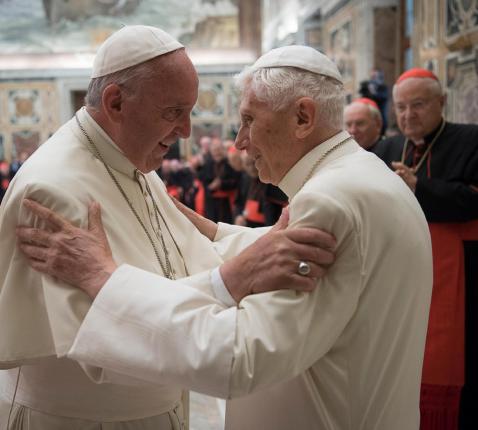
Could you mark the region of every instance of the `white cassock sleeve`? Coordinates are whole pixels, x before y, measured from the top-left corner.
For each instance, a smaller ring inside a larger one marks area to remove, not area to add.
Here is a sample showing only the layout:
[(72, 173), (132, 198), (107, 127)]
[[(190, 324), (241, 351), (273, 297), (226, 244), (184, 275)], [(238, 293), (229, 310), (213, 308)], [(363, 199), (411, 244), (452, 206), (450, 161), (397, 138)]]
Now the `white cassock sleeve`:
[(80, 329), (69, 356), (74, 359), (99, 368), (96, 375), (97, 382), (113, 381), (119, 373), (159, 383), (172, 383), (214, 396), (228, 398), (240, 396), (295, 376), (309, 367), (331, 348), (354, 313), (363, 287), (362, 256), (358, 238), (357, 224), (348, 210), (329, 196), (303, 192), (295, 198), (290, 210), (290, 227), (303, 226), (321, 228), (332, 233), (337, 238), (336, 261), (313, 293), (307, 294), (286, 290), (248, 296), (236, 307), (226, 308), (215, 299), (189, 286), (209, 282), (209, 272), (174, 281), (125, 265), (115, 272), (95, 300)]
[(241, 251), (270, 230), (270, 227), (266, 227), (252, 228), (222, 223), (218, 223), (218, 229), (213, 244), (216, 251), (221, 257), (225, 261), (241, 252)]
[(29, 225), (45, 229), (45, 223), (36, 217), (22, 205), (23, 198), (29, 198), (49, 207), (66, 218), (71, 219), (75, 225), (85, 226), (87, 218), (87, 207), (85, 203), (68, 195), (60, 186), (56, 187), (42, 183), (23, 184), (17, 179), (1, 207), (0, 220), (0, 235), (1, 239), (0, 270), (0, 368), (10, 368), (35, 361), (44, 357), (64, 356), (70, 349), (81, 323), (91, 303), (91, 299), (84, 293), (49, 276), (41, 274), (32, 269), (17, 245), (15, 230), (16, 225)]

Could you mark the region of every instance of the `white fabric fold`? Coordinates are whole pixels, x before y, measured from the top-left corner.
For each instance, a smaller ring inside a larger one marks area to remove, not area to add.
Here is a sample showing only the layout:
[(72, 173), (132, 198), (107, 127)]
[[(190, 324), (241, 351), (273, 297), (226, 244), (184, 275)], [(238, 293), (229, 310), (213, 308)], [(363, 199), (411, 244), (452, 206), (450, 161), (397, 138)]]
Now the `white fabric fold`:
[[(427, 222), (415, 198), (406, 185), (375, 156), (364, 151), (352, 140), (326, 158), (302, 189), (300, 184), (305, 180), (317, 157), (340, 136), (335, 136), (314, 150), (289, 171), (283, 181), (290, 198), (290, 227), (301, 226), (322, 228), (337, 237), (336, 260), (313, 293), (302, 294), (284, 290), (248, 296), (236, 307), (225, 308), (217, 300), (191, 287), (204, 288), (209, 279), (203, 275), (173, 282), (129, 266), (123, 266), (111, 279), (97, 298), (84, 321), (69, 355), (107, 369), (152, 381), (167, 380), (211, 395), (234, 398), (227, 406), (226, 426), (228, 430), (251, 428), (282, 430), (293, 428), (319, 428), (327, 430), (386, 430), (418, 429), (420, 380), (432, 282), (431, 248)], [(219, 226), (216, 247), (226, 259), (259, 236), (252, 230)], [(129, 349), (117, 344), (120, 334), (128, 339)], [(135, 285), (137, 293), (129, 294), (129, 285)]]

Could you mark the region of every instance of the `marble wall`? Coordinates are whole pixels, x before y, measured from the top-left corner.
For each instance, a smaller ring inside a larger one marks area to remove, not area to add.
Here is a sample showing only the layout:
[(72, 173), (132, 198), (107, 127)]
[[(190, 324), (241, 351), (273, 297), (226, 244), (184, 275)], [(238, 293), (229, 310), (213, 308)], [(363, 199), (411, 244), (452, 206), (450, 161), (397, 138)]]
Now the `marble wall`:
[(462, 123), (478, 123), (478, 0), (422, 0), (416, 2), (413, 44), (414, 48), (415, 64), (433, 70), (439, 77), (447, 94), (446, 116), (449, 120)]
[(59, 105), (57, 88), (54, 81), (37, 81), (33, 80), (26, 82), (19, 81), (9, 82), (0, 82), (0, 143), (4, 157), (10, 160), (24, 152), (30, 154), (60, 126), (59, 115)]
[(237, 133), (239, 124), (238, 107), (238, 95), (234, 89), (232, 77), (216, 75), (208, 76), (200, 75), (198, 99), (191, 116), (192, 130), (190, 138), (183, 143), (182, 151), (183, 155), (187, 157), (198, 150), (196, 145), (201, 136), (207, 135), (221, 137), (225, 139), (234, 139)]
[[(0, 158), (5, 158), (10, 161), (25, 151), (30, 154), (59, 128), (59, 126), (71, 118), (74, 113), (81, 105), (89, 80), (84, 77), (73, 78), (69, 77), (53, 77), (47, 80), (37, 80), (33, 78), (25, 81), (9, 80), (0, 81)], [(232, 74), (200, 74), (198, 100), (191, 115), (192, 130), (191, 137), (180, 142), (182, 155), (187, 157), (196, 151), (195, 143), (205, 134), (226, 138), (234, 138), (238, 128), (238, 97), (233, 88)]]

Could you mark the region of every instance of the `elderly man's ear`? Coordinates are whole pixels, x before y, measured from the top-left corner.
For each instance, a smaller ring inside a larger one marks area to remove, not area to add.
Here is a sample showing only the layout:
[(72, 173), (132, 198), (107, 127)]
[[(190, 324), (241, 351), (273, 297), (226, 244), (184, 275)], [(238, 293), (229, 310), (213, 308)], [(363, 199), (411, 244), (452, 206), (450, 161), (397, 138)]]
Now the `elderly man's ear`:
[(102, 100), (103, 110), (109, 119), (114, 122), (118, 122), (122, 115), (122, 105), (124, 101), (124, 93), (118, 85), (114, 83), (107, 85), (103, 91), (102, 96)]
[(299, 139), (303, 139), (307, 137), (314, 131), (316, 120), (317, 111), (315, 102), (311, 98), (307, 97), (302, 97), (296, 101), (295, 106), (296, 125), (295, 136)]

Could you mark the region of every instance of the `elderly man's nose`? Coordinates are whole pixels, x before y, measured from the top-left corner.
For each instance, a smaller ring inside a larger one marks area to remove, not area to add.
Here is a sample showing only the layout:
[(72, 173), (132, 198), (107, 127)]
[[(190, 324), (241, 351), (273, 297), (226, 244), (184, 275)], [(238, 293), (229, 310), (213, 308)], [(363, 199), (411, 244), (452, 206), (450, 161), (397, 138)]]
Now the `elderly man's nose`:
[(191, 132), (191, 120), (189, 116), (186, 116), (181, 122), (179, 126), (179, 133), (180, 137), (184, 138), (188, 138), (190, 136)]

